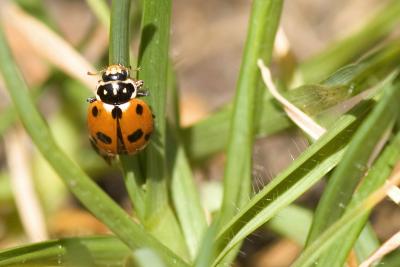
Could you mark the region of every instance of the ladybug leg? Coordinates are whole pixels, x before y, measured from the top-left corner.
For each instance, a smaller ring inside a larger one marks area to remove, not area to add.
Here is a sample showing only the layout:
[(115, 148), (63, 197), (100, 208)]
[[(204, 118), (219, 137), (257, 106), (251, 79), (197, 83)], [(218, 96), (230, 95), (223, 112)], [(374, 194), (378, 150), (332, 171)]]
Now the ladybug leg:
[(136, 87), (140, 89), (143, 85), (144, 83), (144, 81), (142, 80), (138, 80), (134, 81)]
[(89, 103), (92, 103), (96, 101), (96, 98), (94, 97), (89, 97), (89, 99), (88, 97), (86, 101)]
[(149, 92), (147, 90), (139, 89), (137, 92), (137, 96), (140, 97), (149, 96)]

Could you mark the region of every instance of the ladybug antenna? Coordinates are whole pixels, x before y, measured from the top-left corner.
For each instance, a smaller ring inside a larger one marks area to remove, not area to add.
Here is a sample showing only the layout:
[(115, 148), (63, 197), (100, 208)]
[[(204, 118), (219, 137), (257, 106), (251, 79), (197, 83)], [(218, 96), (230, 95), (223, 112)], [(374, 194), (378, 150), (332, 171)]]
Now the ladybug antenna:
[(93, 75), (98, 75), (101, 73), (99, 72), (94, 72), (89, 71), (88, 70), (87, 75), (95, 76)]
[(100, 71), (94, 72), (89, 71), (88, 70), (87, 75), (99, 75), (103, 74), (106, 70), (106, 68), (102, 68)]

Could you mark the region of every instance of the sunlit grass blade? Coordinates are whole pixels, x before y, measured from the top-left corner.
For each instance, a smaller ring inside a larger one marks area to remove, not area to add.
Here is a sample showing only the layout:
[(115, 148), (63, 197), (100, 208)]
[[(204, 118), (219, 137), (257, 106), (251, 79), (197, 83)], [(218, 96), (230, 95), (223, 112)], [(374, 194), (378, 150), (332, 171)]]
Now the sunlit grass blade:
[(301, 64), (299, 68), (304, 80), (306, 83), (315, 82), (324, 78), (338, 68), (341, 67), (363, 53), (384, 36), (391, 32), (394, 27), (399, 23), (400, 2), (396, 0), (392, 0), (386, 7), (377, 14), (375, 18), (366, 25), (358, 32), (338, 42), (333, 44), (323, 52), (313, 57)]
[(315, 214), (312, 227), (309, 234), (307, 244), (311, 243), (314, 239), (343, 214), (345, 208), (348, 204), (358, 183), (368, 169), (368, 163), (374, 150), (387, 131), (391, 129), (398, 113), (396, 104), (400, 99), (400, 93), (398, 86), (393, 86), (390, 84), (385, 87), (383, 96), (374, 110), (358, 130), (353, 139), (343, 159), (331, 177), (319, 203)]
[[(265, 226), (266, 228), (275, 232), (298, 243), (299, 245), (304, 246), (308, 232), (311, 226), (313, 214), (311, 211), (305, 208), (292, 204), (278, 212)], [(379, 243), (374, 232), (371, 225), (367, 224), (363, 229), (355, 244), (355, 249), (358, 259), (366, 259), (373, 251), (379, 247)]]
[(292, 267), (305, 267), (315, 263), (318, 257), (332, 245), (335, 241), (339, 241), (343, 234), (347, 231), (361, 218), (370, 213), (371, 209), (377, 205), (380, 201), (384, 199), (388, 191), (392, 186), (400, 183), (400, 172), (396, 171), (391, 176), (390, 181), (375, 191), (352, 208), (343, 216), (322, 233), (313, 243), (304, 250), (302, 254), (292, 265)]
[(257, 60), (262, 57), (266, 62), (270, 62), (276, 31), (279, 23), (283, 1), (279, 0), (273, 0), (269, 1), (261, 0), (255, 0), (252, 4), (252, 8), (249, 25), (247, 38), (238, 81), (231, 120), (226, 162), (224, 173), (224, 193), (222, 205), (218, 220), (222, 225), (235, 214), (238, 207), (242, 206), (245, 201), (249, 198), (250, 191), (252, 163), (252, 149), (254, 134), (255, 107), (257, 102), (257, 89), (263, 90), (259, 87), (260, 75), (257, 65)]
[[(375, 190), (384, 184), (385, 180), (389, 177), (392, 168), (400, 158), (400, 133), (395, 138), (385, 150), (371, 169), (368, 174), (363, 180), (357, 191), (354, 194), (346, 210), (349, 210), (365, 199)], [(320, 257), (319, 262), (320, 266), (342, 266), (346, 260), (348, 254), (358, 236), (366, 223), (369, 213), (362, 217), (347, 231), (339, 238), (340, 242), (333, 244), (329, 250)]]
[(329, 131), (325, 134), (312, 145), (301, 155), (282, 173), (275, 178), (249, 201), (227, 225), (222, 230), (218, 235), (216, 242), (218, 248), (222, 250), (214, 264), (214, 265), (227, 253), (251, 233), (270, 219), (278, 212), (289, 204), (306, 191), (338, 164), (355, 129), (359, 124), (360, 120), (366, 115), (371, 107), (371, 102), (365, 102), (358, 106), (349, 113), (344, 115), (336, 121)]
[(285, 97), (308, 114), (313, 116), (367, 90), (383, 81), (397, 66), (400, 59), (400, 41), (396, 40), (384, 46), (355, 63), (346, 66), (338, 70), (332, 74), (326, 79), (316, 84), (306, 84), (284, 93)]
[(145, 246), (151, 247), (165, 259), (170, 263), (174, 262), (182, 267), (187, 265), (177, 256), (150, 236), (138, 225), (131, 220), (130, 216), (104, 193), (59, 147), (55, 142), (44, 120), (37, 110), (29, 94), (28, 89), (19, 72), (10, 53), (6, 40), (0, 28), (0, 70), (5, 80), (7, 89), (11, 97), (12, 101), (27, 132), (30, 136), (38, 149), (62, 179), (71, 191), (82, 203), (86, 207), (105, 224), (124, 242), (132, 249)]
[(125, 258), (129, 255), (130, 251), (128, 247), (118, 239), (110, 236), (111, 237), (97, 237), (75, 238), (70, 238), (44, 242), (15, 248), (2, 251), (0, 251), (0, 266), (49, 266), (99, 266), (124, 267)]

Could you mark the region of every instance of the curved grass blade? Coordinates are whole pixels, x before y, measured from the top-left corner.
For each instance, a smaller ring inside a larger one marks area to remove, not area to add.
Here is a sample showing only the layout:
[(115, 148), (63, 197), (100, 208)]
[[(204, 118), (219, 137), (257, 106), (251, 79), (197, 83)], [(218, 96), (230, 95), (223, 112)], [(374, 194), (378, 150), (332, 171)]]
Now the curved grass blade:
[(319, 236), (328, 226), (339, 218), (344, 213), (344, 209), (348, 204), (356, 187), (360, 180), (368, 169), (368, 163), (374, 150), (385, 133), (393, 124), (396, 118), (398, 112), (396, 103), (400, 100), (400, 91), (398, 87), (390, 84), (385, 88), (383, 97), (374, 110), (358, 130), (353, 139), (341, 163), (335, 171), (330, 179), (317, 208), (309, 235), (307, 245)]
[(348, 143), (354, 131), (358, 126), (361, 120), (368, 112), (371, 107), (372, 102), (364, 102), (348, 113), (339, 118), (329, 131), (308, 148), (305, 152), (296, 159), (289, 168), (275, 178), (248, 202), (217, 236), (216, 243), (217, 247), (222, 251), (219, 255), (213, 266), (219, 262), (226, 253), (227, 253), (251, 233), (270, 219), (278, 212), (296, 199), (336, 166), (342, 157)]
[(44, 120), (35, 107), (33, 102), (28, 93), (28, 89), (21, 76), (13, 60), (6, 42), (2, 29), (0, 29), (0, 70), (4, 78), (9, 93), (21, 120), (26, 130), (39, 150), (72, 192), (90, 211), (104, 223), (124, 242), (132, 249), (145, 246), (150, 247), (157, 251), (164, 259), (170, 263), (174, 262), (175, 265), (186, 266), (186, 264), (177, 256), (150, 236), (144, 232), (142, 228), (133, 222), (127, 213), (126, 213), (114, 202), (82, 171), (79, 166), (68, 157), (59, 147), (55, 142)]
[(75, 238), (69, 238), (44, 242), (34, 244), (0, 251), (0, 266), (19, 266), (21, 267), (28, 266), (95, 266), (123, 267), (125, 259), (130, 253), (130, 249), (117, 238), (109, 236), (99, 236), (97, 237)]
[[(346, 210), (350, 210), (376, 190), (383, 185), (386, 179), (388, 178), (393, 167), (400, 158), (400, 134), (397, 135), (376, 162), (362, 182), (358, 189), (354, 194)], [(340, 243), (334, 243), (327, 252), (323, 254), (319, 260), (318, 266), (343, 266), (347, 258), (349, 252), (353, 246), (355, 241), (362, 230), (368, 218), (368, 212), (366, 215), (361, 217), (358, 221), (353, 224), (353, 226), (340, 237), (339, 236)]]
[(365, 199), (359, 203), (333, 224), (325, 231), (309, 246), (304, 250), (302, 254), (292, 265), (292, 267), (305, 267), (314, 264), (319, 256), (325, 251), (347, 231), (361, 218), (369, 213), (373, 207), (377, 205), (380, 201), (384, 199), (388, 191), (391, 187), (400, 183), (400, 172), (393, 173), (390, 181), (371, 194)]

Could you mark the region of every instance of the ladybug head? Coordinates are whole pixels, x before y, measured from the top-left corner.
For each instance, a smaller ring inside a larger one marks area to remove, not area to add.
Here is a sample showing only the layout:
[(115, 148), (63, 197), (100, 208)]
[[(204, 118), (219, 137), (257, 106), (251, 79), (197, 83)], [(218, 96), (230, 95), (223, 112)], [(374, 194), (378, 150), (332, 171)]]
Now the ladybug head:
[(123, 81), (129, 78), (129, 69), (125, 67), (122, 65), (111, 65), (107, 67), (107, 69), (103, 72), (102, 76), (102, 80), (105, 82), (110, 81)]

